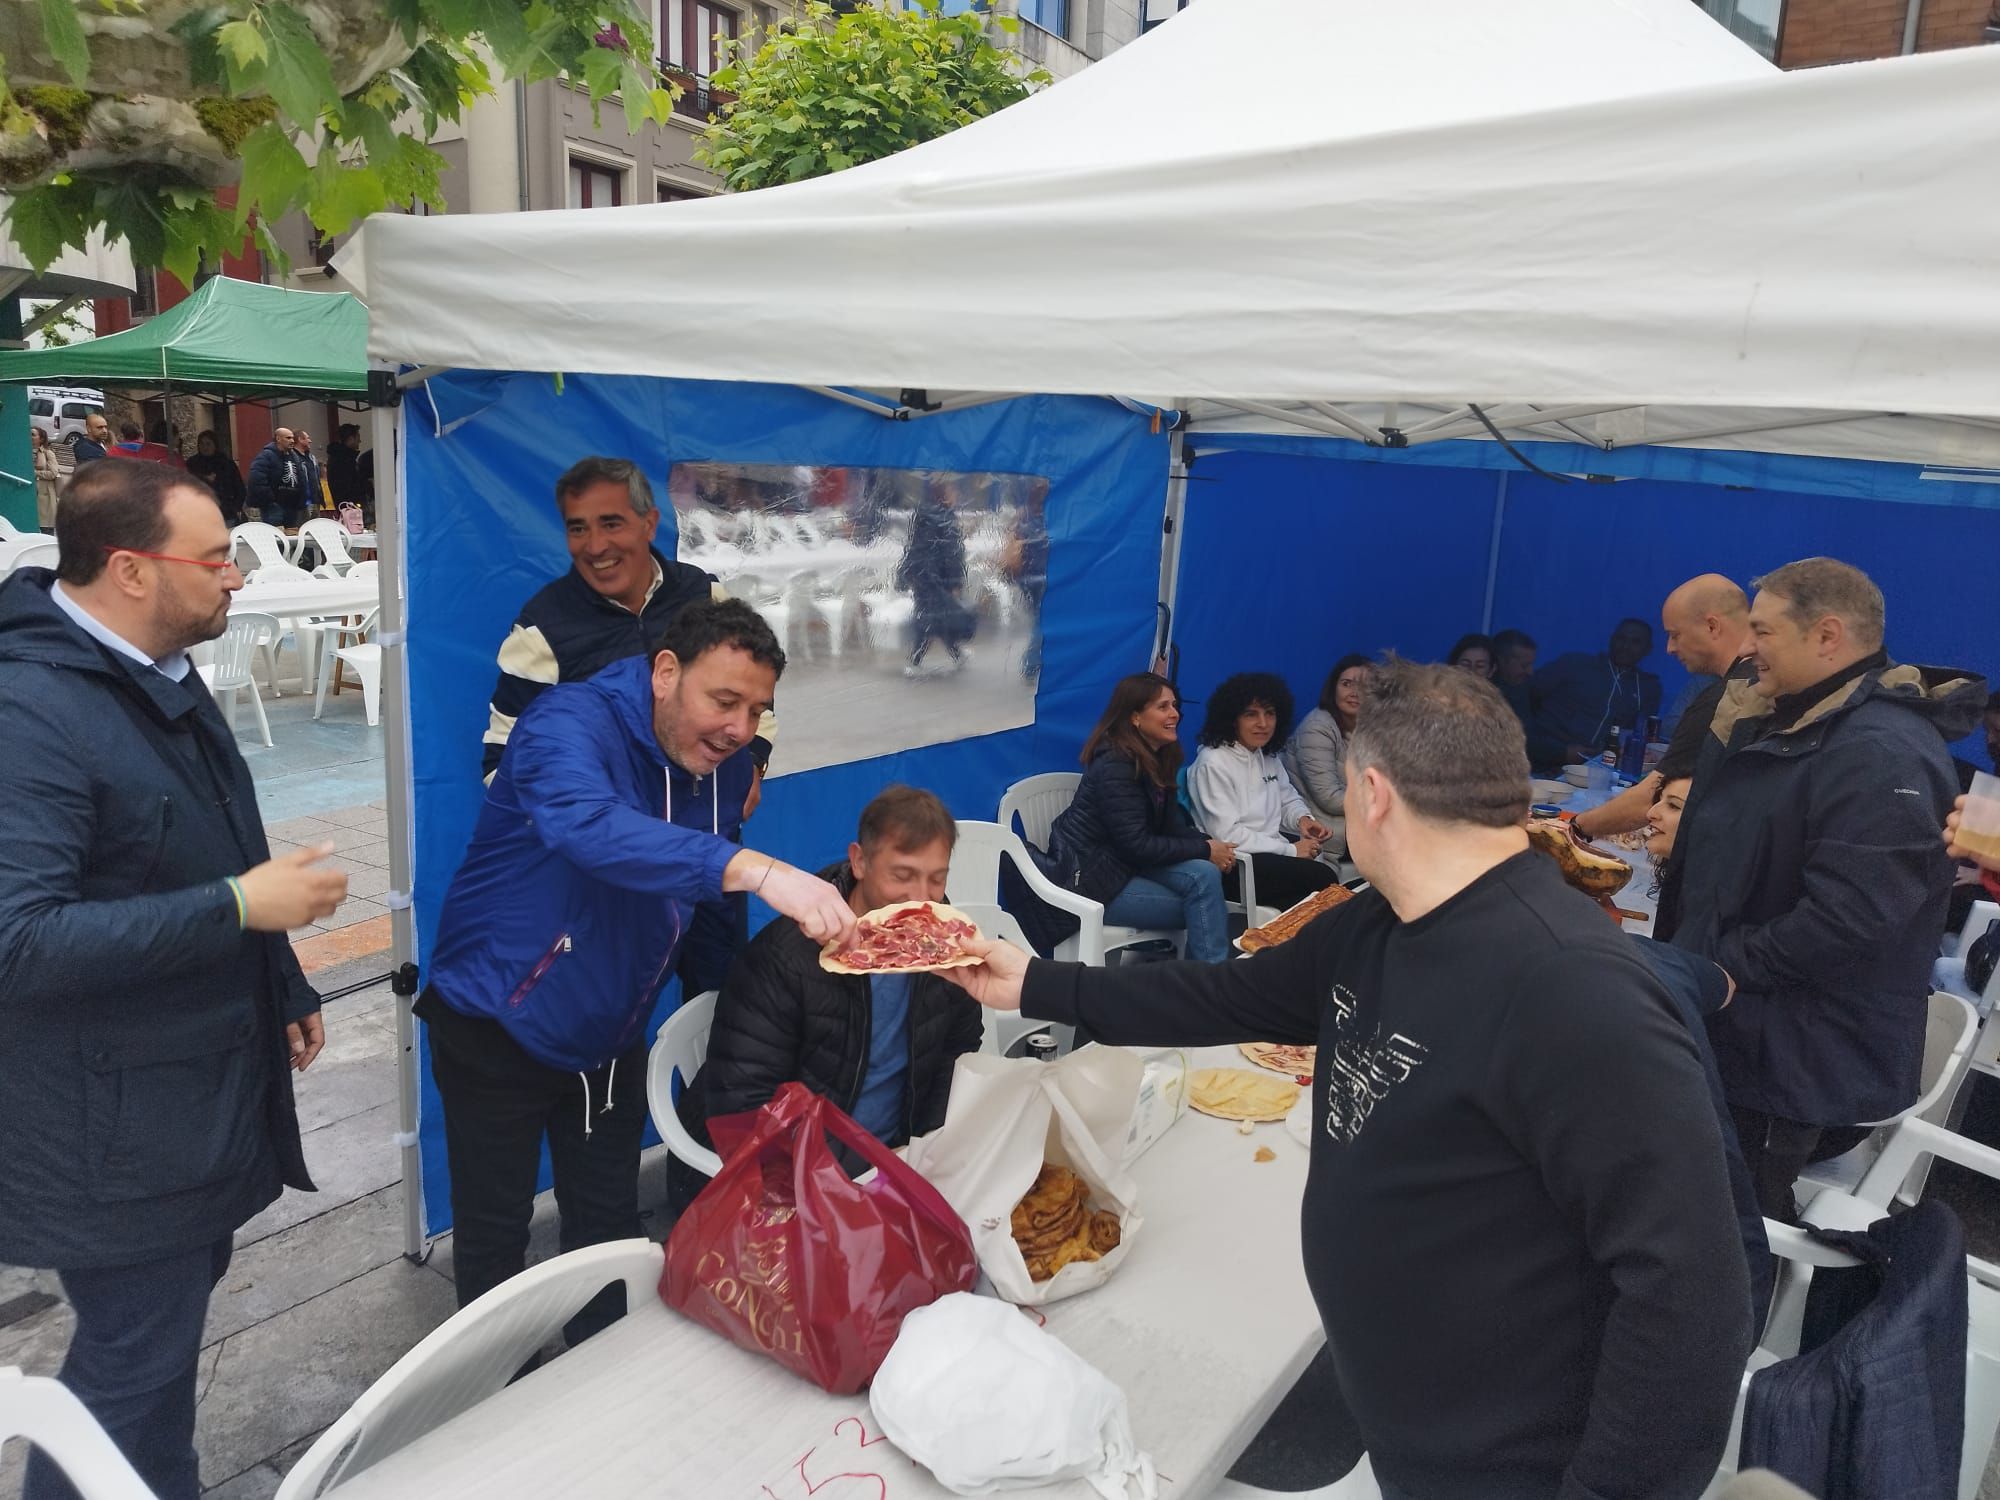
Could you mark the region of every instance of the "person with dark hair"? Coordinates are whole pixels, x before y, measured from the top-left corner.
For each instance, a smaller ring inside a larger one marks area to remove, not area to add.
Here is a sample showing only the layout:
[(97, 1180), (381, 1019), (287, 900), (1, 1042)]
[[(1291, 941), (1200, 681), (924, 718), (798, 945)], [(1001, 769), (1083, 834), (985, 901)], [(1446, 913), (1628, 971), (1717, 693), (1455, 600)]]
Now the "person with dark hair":
[(1661, 683), (1657, 675), (1639, 669), (1652, 647), (1653, 631), (1645, 621), (1629, 617), (1617, 624), (1604, 653), (1567, 653), (1535, 674), (1531, 691), (1535, 714), (1527, 732), (1531, 764), (1539, 771), (1557, 771), (1566, 763), (1586, 762), (1614, 744), (1619, 730), (1660, 711)]
[(1492, 681), (1527, 729), (1532, 717), (1531, 686), (1538, 646), (1534, 639), (1519, 629), (1509, 628), (1496, 633), (1492, 639), (1495, 668)]
[(1337, 660), (1322, 686), (1317, 706), (1308, 713), (1285, 743), (1281, 758), (1294, 787), (1300, 792), (1313, 816), (1329, 830), (1330, 836), (1321, 848), (1321, 861), (1336, 865), (1345, 856), (1346, 745), (1356, 723), (1372, 665), (1366, 656), (1351, 653)]
[(365, 481), (359, 466), (361, 429), (357, 424), (347, 423), (339, 426), (327, 453), (326, 470), (327, 485), (336, 509), (345, 504), (364, 505), (367, 498)]
[(128, 420), (120, 424), (118, 441), (111, 444), (106, 456), (161, 463), (176, 468), (185, 468), (185, 460), (161, 439), (146, 440), (139, 423)]
[(216, 432), (204, 430), (197, 436), (197, 453), (188, 459), (186, 465), (189, 472), (202, 480), (214, 492), (226, 522), (232, 527), (245, 521), (246, 488), (244, 480), (233, 459), (223, 451)]
[(951, 480), (926, 479), (923, 494), (912, 514), (906, 546), (895, 575), (895, 587), (909, 591), (913, 599), (912, 650), (904, 675), (911, 677), (924, 675), (923, 660), (933, 639), (943, 642), (954, 672), (971, 659), (966, 643), (974, 632), (974, 617), (959, 598), (965, 582), (965, 542), (954, 507), (955, 497)]
[[(781, 917), (765, 927), (733, 963), (718, 996), (703, 1066), (679, 1103), (680, 1116), (697, 1139), (708, 1142), (707, 1119), (761, 1108), (787, 1081), (798, 1081), (835, 1104), (882, 1142), (895, 1149), (943, 1124), (956, 1057), (978, 1049), (983, 1035), (979, 1006), (935, 974), (835, 974), (820, 968), (821, 942), (807, 936), (796, 922)], [(822, 871), (857, 917), (904, 900), (942, 902), (957, 832), (955, 820), (934, 793), (894, 784), (867, 803), (843, 861)], [(688, 1201), (706, 1180), (691, 1168), (674, 1172), (676, 1202)]]
[(1445, 659), (1448, 664), (1489, 680), (1493, 679), (1496, 669), (1496, 653), (1493, 641), (1482, 633), (1468, 633), (1456, 642)]
[(1947, 907), (1952, 868), (1938, 837), (1957, 790), (1947, 745), (1974, 727), (1988, 687), (1975, 672), (1894, 664), (1885, 650), (1885, 603), (1880, 589), (1857, 567), (1824, 557), (1788, 564), (1757, 580), (1750, 613), (1756, 681), (1727, 683), (1701, 748), (1656, 919), (1657, 936), (1721, 966), (1738, 986), (1735, 1002), (1708, 1022), (1711, 1041), (1765, 1216), (1785, 1222), (1796, 1218), (1794, 1183), (1806, 1164), (1842, 1153), (1919, 1096), (1931, 978)]
[[(98, 1419), (150, 1489), (165, 1500), (194, 1500), (201, 1490), (194, 1444), (198, 1360), (211, 1290), (230, 1264), (233, 1232), (291, 1187), (311, 1192), (293, 1101), (292, 1074), (311, 1065), (325, 1041), (318, 1000), (285, 935), (333, 911), (346, 895), (347, 876), (322, 864), (327, 847), (271, 857), (250, 772), (187, 652), (224, 632), (232, 593), (241, 586), (227, 528), (208, 489), (178, 469), (120, 459), (91, 462), (73, 474), (56, 514), (58, 568), (21, 567), (0, 584), (0, 740), (8, 749), (9, 795), (0, 801), (0, 1245), (0, 1263), (56, 1270), (76, 1321), (59, 1377)], [(45, 1453), (28, 1457), (25, 1494), (35, 1500), (73, 1494)]]
[(1235, 864), (1236, 852), (1229, 843), (1205, 836), (1188, 822), (1175, 793), (1181, 750), (1177, 736), (1181, 716), (1178, 692), (1169, 680), (1149, 672), (1121, 678), (1081, 754), (1084, 771), (1073, 800), (1051, 827), (1050, 874), (1060, 884), (1104, 905), (1108, 922), (1146, 929), (1186, 929), (1186, 957), (1217, 962), (1229, 957), (1227, 919), (1221, 876)]
[[(563, 1249), (640, 1235), (636, 1172), (644, 1127), (647, 1026), (661, 988), (687, 944), (716, 950), (681, 966), (684, 975), (726, 968), (727, 933), (694, 920), (727, 893), (755, 892), (817, 945), (849, 936), (855, 919), (841, 892), (824, 880), (733, 842), (752, 775), (750, 745), (786, 660), (768, 624), (741, 601), (695, 600), (669, 620), (651, 657), (631, 657), (542, 693), (521, 720), (486, 795), (471, 842), (444, 900), (417, 1014), (428, 1027), (433, 1074), (443, 1103), (455, 1230), (454, 1276), (461, 1306), (523, 1268), (543, 1140), (553, 1161)], [(619, 1314), (614, 1296), (571, 1325), (578, 1338)]]
[[(1199, 737), (1202, 747), (1187, 777), (1188, 798), (1197, 824), (1208, 836), (1233, 846), (1239, 859), (1252, 858), (1259, 906), (1282, 910), (1334, 883), (1335, 873), (1317, 859), (1332, 830), (1318, 820), (1294, 787), (1279, 755), (1293, 721), (1294, 703), (1289, 687), (1273, 673), (1239, 673), (1224, 680), (1210, 697)], [(1225, 895), (1234, 900), (1242, 882), (1233, 867), (1225, 877)]]
[[(669, 621), (689, 601), (727, 597), (714, 576), (694, 566), (669, 559), (652, 545), (661, 520), (650, 483), (639, 465), (627, 459), (593, 456), (576, 461), (555, 483), (555, 500), (564, 522), (572, 568), (534, 594), (522, 608), (498, 652), (499, 673), (483, 738), (483, 774), (489, 781), (497, 771), (517, 719), (540, 693), (559, 682), (584, 680), (611, 663), (644, 654)], [(769, 757), (775, 720), (765, 719), (751, 748), (757, 772), (743, 816), (754, 810), (761, 775)]]
[[(1526, 840), (1529, 776), (1522, 727), (1490, 684), (1451, 667), (1392, 661), (1377, 668), (1349, 746), (1349, 851), (1372, 886), (1320, 916), (1289, 941), (1234, 963), (1097, 968), (1033, 960), (1003, 942), (972, 945), (985, 962), (950, 976), (989, 1007), (1083, 1027), (1106, 1044), (1189, 1045), (1265, 1040), (1318, 1047), (1310, 1111), (1311, 1166), (1301, 1213), (1303, 1261), (1343, 1394), (1386, 1496), (1442, 1500), (1547, 1500), (1558, 1495), (1693, 1500), (1721, 1459), (1753, 1330), (1749, 1271), (1731, 1198), (1725, 1148), (1698, 1050), (1661, 973)], [(1689, 958), (1671, 971), (1719, 1001), (1728, 981), (1713, 965)]]

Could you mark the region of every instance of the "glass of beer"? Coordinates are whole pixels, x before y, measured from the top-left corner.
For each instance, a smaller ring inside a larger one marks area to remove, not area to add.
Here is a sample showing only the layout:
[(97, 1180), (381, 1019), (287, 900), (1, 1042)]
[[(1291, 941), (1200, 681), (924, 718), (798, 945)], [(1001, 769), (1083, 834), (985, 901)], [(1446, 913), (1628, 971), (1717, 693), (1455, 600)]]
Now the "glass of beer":
[(1965, 801), (1956, 838), (1957, 846), (1989, 860), (2000, 860), (2000, 776), (1977, 772)]

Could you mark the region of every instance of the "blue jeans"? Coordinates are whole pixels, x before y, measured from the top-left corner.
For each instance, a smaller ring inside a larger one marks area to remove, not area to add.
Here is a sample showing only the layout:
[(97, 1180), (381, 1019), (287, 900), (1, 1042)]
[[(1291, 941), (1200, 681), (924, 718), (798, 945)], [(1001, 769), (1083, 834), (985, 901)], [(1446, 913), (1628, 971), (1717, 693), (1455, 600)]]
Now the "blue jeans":
[[(232, 1240), (227, 1236), (211, 1246), (136, 1265), (58, 1273), (77, 1323), (59, 1378), (100, 1422), (121, 1452), (161, 1500), (196, 1500), (201, 1489), (194, 1443), (197, 1364), (210, 1294), (231, 1261)], [(37, 1450), (29, 1457), (24, 1493), (28, 1500), (65, 1500), (76, 1493), (51, 1460)]]
[(1159, 929), (1186, 928), (1186, 957), (1215, 963), (1228, 958), (1228, 933), (1220, 870), (1207, 859), (1196, 859), (1169, 866), (1150, 868), (1133, 877), (1104, 909), (1107, 922), (1125, 926)]

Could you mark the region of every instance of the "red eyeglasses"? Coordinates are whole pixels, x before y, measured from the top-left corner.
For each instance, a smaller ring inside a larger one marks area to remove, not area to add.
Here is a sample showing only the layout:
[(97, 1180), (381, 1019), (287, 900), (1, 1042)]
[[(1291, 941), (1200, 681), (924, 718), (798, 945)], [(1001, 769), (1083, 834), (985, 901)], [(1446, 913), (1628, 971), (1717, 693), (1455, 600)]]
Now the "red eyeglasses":
[(107, 544), (104, 549), (109, 554), (124, 552), (143, 557), (198, 566), (217, 571), (236, 568), (237, 564), (233, 558), (215, 562), (132, 548), (115, 546)]

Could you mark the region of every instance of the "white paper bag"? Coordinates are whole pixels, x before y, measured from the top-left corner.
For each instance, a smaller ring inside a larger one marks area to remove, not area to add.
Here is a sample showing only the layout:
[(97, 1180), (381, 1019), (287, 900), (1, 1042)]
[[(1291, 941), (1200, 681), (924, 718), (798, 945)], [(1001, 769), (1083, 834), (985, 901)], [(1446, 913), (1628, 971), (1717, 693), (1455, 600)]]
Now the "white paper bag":
[[(905, 1160), (939, 1190), (970, 1228), (980, 1266), (1000, 1298), (1021, 1305), (1041, 1305), (1074, 1295), (1107, 1281), (1126, 1257), (1142, 1225), (1134, 1186), (1120, 1164), (1144, 1068), (1139, 1060), (1123, 1050), (1091, 1044), (1052, 1064), (972, 1053), (957, 1058), (946, 1120), (938, 1130), (911, 1143)], [(1121, 1221), (1121, 1243), (1097, 1261), (1069, 1263), (1046, 1282), (1033, 1282), (1011, 1231), (1011, 1213), (1034, 1183), (1045, 1162), (1067, 1167), (1084, 1179), (1092, 1206), (1114, 1212)]]
[(1098, 1370), (1012, 1307), (986, 1298), (955, 1292), (909, 1314), (870, 1387), (870, 1407), (883, 1432), (904, 1454), (929, 1468), (941, 1484), (959, 1495), (983, 1496), (1002, 1490), (1037, 1488), (1063, 1479), (1084, 1478), (1105, 1500), (1156, 1500), (1160, 1489), (1151, 1460), (1133, 1442), (1125, 1394)]

